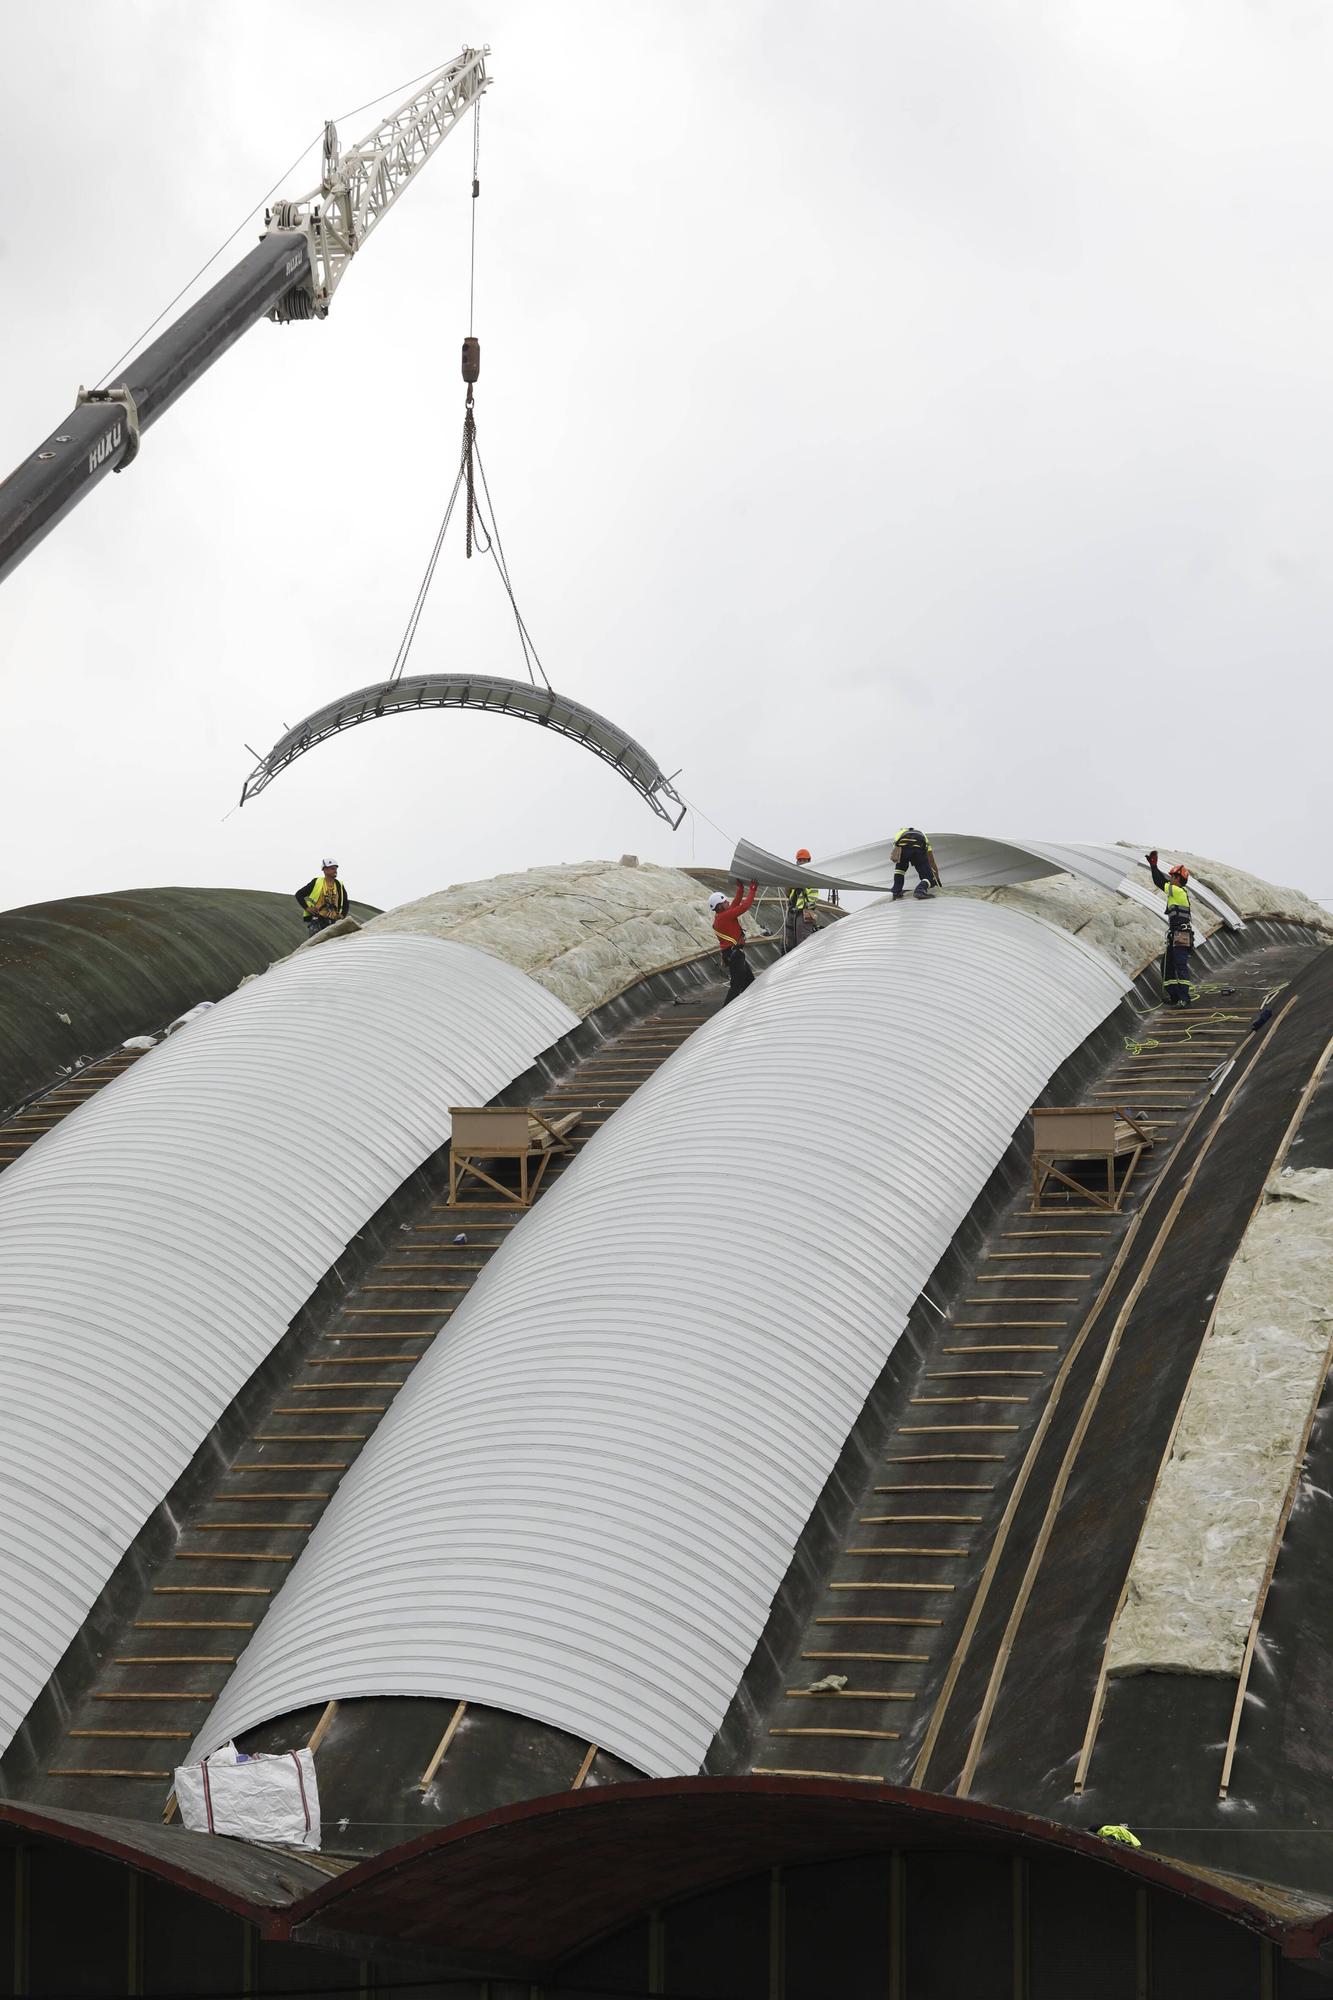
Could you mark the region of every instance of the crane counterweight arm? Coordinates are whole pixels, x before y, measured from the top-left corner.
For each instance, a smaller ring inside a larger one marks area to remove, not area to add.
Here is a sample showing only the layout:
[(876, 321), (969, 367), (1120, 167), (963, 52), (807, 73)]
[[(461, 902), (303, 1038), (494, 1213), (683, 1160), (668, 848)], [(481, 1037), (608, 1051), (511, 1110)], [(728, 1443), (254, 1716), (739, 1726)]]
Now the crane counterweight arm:
[(487, 85), (486, 49), (466, 49), (355, 147), (340, 155), (333, 126), (326, 126), (321, 188), (299, 201), (278, 203), (258, 244), (193, 306), (129, 363), (123, 378), (110, 388), (80, 392), (74, 410), (0, 485), (0, 581), (110, 471), (121, 471), (137, 453), (141, 434), (252, 325), (266, 315), (281, 322), (322, 316), (351, 256)]

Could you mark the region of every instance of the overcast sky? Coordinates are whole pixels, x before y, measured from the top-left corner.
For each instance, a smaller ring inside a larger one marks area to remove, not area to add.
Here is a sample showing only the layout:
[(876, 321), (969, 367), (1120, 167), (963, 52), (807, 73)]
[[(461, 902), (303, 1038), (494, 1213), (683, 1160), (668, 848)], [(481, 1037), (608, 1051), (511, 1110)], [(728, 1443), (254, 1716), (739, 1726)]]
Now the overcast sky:
[[(252, 758), (316, 705), (388, 674), (452, 478), (462, 417), (471, 129), (452, 136), (350, 268), (326, 324), (256, 327), (147, 435), (137, 464), (101, 485), (0, 588), (5, 759), (0, 801), (0, 904), (167, 882), (294, 888), (334, 851), (353, 894), (384, 905), (497, 870), (598, 855), (725, 863), (731, 836), (824, 853), (916, 823), (946, 831), (1181, 843), (1333, 899), (1333, 838), (1326, 813), (1333, 588), (1332, 8), (1311, 0), (495, 0), (490, 5), (293, 0), (7, 0), (0, 96), (9, 195), (0, 218), (0, 474), (29, 453), (220, 242), (322, 122), (484, 40), (495, 80), (482, 109), (478, 254), (479, 432), (518, 596), (553, 683), (634, 733), (726, 835), (692, 817), (675, 836), (587, 753), (523, 724), (441, 713), (380, 721), (306, 756), (245, 811), (231, 812)], [(524, 673), (498, 577), (454, 542), (441, 565), (410, 667)], [(286, 192), (318, 180), (317, 152)]]

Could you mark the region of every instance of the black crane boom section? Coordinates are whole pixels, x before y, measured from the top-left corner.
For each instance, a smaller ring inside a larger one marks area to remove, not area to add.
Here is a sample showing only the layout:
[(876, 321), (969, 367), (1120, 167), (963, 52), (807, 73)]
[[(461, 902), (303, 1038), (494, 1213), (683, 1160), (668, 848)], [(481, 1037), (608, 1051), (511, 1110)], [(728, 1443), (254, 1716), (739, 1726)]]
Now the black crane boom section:
[(309, 287), (309, 253), (305, 237), (296, 233), (269, 233), (222, 279), (131, 362), (119, 388), (127, 388), (133, 405), (114, 400), (81, 401), (63, 422), (0, 485), (0, 581), (110, 470), (119, 470), (137, 450), (137, 438), (255, 322), (266, 315), (289, 290)]

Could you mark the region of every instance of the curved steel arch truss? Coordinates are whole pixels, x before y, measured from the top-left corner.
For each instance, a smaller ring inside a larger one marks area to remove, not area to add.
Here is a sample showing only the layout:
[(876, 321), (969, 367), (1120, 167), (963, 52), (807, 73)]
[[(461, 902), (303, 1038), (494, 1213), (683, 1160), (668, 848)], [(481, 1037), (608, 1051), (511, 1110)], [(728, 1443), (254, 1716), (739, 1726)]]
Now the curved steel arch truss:
[(549, 728), (586, 748), (625, 778), (657, 815), (676, 828), (687, 809), (667, 776), (642, 746), (599, 713), (547, 688), (497, 676), (454, 673), (415, 675), (374, 684), (318, 709), (285, 734), (268, 754), (259, 760), (242, 789), (241, 806), (253, 798), (300, 755), (353, 726), (384, 716), (426, 709), (464, 709), (508, 715)]

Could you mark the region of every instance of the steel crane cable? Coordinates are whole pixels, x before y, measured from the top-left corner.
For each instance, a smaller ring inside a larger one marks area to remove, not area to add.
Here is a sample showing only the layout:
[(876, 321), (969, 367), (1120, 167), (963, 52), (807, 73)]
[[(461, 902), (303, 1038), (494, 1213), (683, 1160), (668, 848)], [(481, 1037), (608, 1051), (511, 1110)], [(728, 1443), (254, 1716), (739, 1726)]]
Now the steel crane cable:
[(375, 97), (340, 115), (336, 122), (341, 124), (380, 103), (387, 97), (396, 96), (435, 75), (448, 66), (446, 63), (439, 63), (400, 84), (380, 93)]
[(530, 678), (536, 685), (533, 663), (549, 691), (551, 685), (516, 601), (500, 537), (494, 508), (479, 449), (475, 445), (475, 423), (473, 429), (475, 458), (489, 515), (489, 525), (483, 519), (482, 524), (487, 536), (487, 546), (482, 552), (491, 554), (512, 607)]
[(469, 469), (473, 459), (481, 482), (482, 501), (477, 503), (475, 522), (469, 521), (469, 539), (477, 533), (476, 550), (492, 557), (513, 611), (529, 679), (535, 687), (539, 680), (549, 690), (553, 688), (516, 601), (480, 451), (476, 444), (476, 425), (471, 407), (466, 411), (463, 450), (459, 466), (430, 555), (388, 679), (389, 686), (395, 683), (403, 674), (432, 583), (461, 487), (467, 478), (469, 515), (475, 498)]
[(388, 681), (391, 686), (402, 676), (443, 546), (448, 527), (464, 477), (464, 466), (460, 464), (412, 610), (409, 616)]
[(474, 102), (474, 133), (470, 246), (469, 325), (469, 337), (474, 333), (476, 227), (477, 203), (479, 196), (479, 121), (481, 101), (479, 95)]
[(290, 178), (313, 147), (322, 143), (322, 127), (321, 132), (303, 147), (290, 166), (283, 171), (268, 190), (246, 213), (226, 238), (104, 374), (98, 378), (97, 387), (105, 385), (197, 282), (283, 184)]

